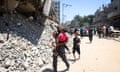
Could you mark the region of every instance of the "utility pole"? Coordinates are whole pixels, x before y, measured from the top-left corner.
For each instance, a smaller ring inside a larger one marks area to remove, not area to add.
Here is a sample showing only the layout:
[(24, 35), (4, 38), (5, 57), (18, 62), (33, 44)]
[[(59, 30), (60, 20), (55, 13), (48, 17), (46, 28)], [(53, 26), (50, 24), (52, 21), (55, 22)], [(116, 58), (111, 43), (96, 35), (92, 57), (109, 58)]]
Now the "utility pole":
[(64, 12), (64, 8), (67, 7), (71, 7), (73, 5), (63, 3), (62, 6), (62, 26), (64, 23), (64, 16), (65, 18)]

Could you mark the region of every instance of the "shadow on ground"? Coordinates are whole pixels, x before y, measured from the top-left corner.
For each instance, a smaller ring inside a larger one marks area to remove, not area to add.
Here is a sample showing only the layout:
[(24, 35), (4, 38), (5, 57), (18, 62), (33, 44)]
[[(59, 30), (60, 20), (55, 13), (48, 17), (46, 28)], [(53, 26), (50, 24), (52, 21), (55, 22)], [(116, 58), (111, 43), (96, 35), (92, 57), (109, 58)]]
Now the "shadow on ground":
[(76, 60), (72, 59), (68, 59), (68, 61), (74, 62)]
[(81, 59), (77, 58), (76, 60), (72, 59), (68, 59), (68, 61), (70, 61), (74, 63), (79, 60)]
[(57, 72), (65, 72), (69, 70), (65, 69), (63, 70)]
[[(42, 71), (43, 72), (54, 72), (52, 69), (48, 68), (47, 68)], [(63, 70), (57, 72), (65, 72), (69, 70), (65, 69)]]
[(43, 72), (55, 72), (51, 69), (47, 68), (42, 71)]
[(86, 42), (86, 44), (92, 44), (90, 42)]

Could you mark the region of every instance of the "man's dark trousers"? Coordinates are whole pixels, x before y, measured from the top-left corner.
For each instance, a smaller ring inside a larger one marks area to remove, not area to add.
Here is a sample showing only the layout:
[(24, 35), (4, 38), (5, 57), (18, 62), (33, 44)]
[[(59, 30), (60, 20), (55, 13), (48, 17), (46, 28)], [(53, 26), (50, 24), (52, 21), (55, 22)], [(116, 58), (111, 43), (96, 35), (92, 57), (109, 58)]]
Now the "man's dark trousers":
[(53, 66), (54, 72), (57, 72), (57, 57), (60, 56), (63, 62), (66, 64), (67, 68), (69, 68), (69, 64), (66, 57), (65, 53), (65, 49), (64, 44), (63, 46), (59, 46), (57, 49), (58, 55), (57, 56), (53, 55)]

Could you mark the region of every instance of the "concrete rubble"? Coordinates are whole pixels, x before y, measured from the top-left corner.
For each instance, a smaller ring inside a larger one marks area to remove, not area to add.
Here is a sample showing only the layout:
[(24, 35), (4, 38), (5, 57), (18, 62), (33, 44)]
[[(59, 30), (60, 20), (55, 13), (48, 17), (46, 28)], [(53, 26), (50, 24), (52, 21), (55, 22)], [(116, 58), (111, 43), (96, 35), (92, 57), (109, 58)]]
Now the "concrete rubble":
[[(53, 28), (51, 28), (51, 23), (54, 28), (56, 27), (53, 25), (58, 25), (56, 24), (50, 20), (46, 19), (43, 23), (40, 23), (40, 21), (34, 21), (34, 19), (24, 17), (24, 16), (17, 14), (5, 14), (2, 16), (0, 16), (0, 72), (39, 72), (40, 68), (46, 64), (50, 63), (52, 60), (52, 48), (47, 44), (49, 43), (48, 41), (50, 37), (52, 32), (53, 32)], [(40, 18), (39, 20), (41, 20)]]

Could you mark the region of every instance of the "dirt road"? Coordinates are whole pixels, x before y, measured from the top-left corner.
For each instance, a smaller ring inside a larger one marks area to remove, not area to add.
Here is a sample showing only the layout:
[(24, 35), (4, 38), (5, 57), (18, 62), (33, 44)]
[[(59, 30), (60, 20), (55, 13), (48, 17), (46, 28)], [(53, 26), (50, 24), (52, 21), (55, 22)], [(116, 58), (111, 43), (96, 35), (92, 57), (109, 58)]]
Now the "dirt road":
[[(72, 54), (68, 55), (67, 53), (67, 55), (70, 65), (70, 70), (66, 72), (120, 72), (120, 42), (115, 41), (111, 39), (99, 39), (96, 37), (95, 36), (92, 44), (89, 43), (88, 38), (85, 38), (81, 39), (81, 56), (80, 60), (79, 60), (75, 62), (72, 61), (73, 57)], [(61, 61), (59, 62), (58, 63), (58, 71), (62, 71), (66, 68), (63, 62)], [(52, 69), (52, 64), (50, 64), (42, 68), (40, 72), (52, 72), (50, 71), (42, 71), (48, 69)], [(71, 44), (70, 43), (67, 45), (71, 46)], [(73, 47), (69, 47), (71, 48)]]

